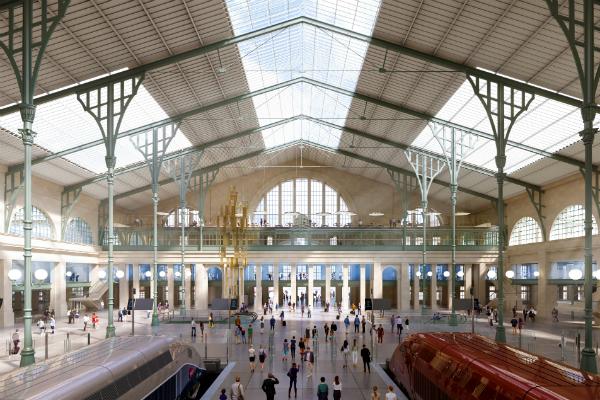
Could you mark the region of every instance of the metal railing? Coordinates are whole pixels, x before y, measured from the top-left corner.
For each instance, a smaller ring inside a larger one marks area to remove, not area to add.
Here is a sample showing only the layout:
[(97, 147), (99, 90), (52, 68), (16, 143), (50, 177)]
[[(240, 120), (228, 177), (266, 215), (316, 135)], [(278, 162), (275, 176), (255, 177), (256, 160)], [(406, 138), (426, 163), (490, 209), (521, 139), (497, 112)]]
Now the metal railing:
[[(422, 227), (400, 228), (320, 228), (252, 227), (247, 230), (248, 249), (261, 251), (289, 249), (300, 250), (396, 250), (421, 251), (423, 242)], [(498, 245), (498, 229), (494, 227), (490, 228), (461, 227), (456, 229), (456, 242), (458, 251), (488, 250), (496, 250)], [(118, 251), (142, 250), (147, 251), (152, 249), (153, 231), (147, 228), (127, 227), (129, 228), (115, 228), (116, 242), (114, 248)], [(197, 226), (186, 229), (185, 242), (187, 250), (206, 250), (217, 249), (221, 244), (221, 235), (218, 227), (205, 227), (201, 230)], [(426, 240), (428, 251), (447, 251), (451, 249), (451, 229), (447, 227), (428, 228)], [(158, 232), (158, 244), (160, 250), (180, 250), (182, 237), (180, 228), (162, 228)], [(102, 231), (100, 235), (100, 243), (107, 249), (106, 233)]]

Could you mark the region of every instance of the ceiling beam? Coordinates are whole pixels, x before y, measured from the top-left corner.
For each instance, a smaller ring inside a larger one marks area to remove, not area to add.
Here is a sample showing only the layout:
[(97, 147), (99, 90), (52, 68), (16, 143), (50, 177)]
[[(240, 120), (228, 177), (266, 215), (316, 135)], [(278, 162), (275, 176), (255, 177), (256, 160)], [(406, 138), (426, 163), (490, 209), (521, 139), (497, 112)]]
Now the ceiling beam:
[[(266, 129), (273, 128), (284, 125), (302, 117), (298, 116), (277, 121), (262, 127), (253, 128), (239, 132), (235, 134), (223, 137), (194, 146), (163, 155), (163, 161), (165, 161), (189, 154), (205, 150), (211, 147), (217, 146), (226, 142), (230, 141), (261, 132)], [(75, 184), (64, 187), (64, 191), (71, 191), (91, 184), (100, 182), (106, 179), (107, 174), (103, 173)], [(115, 168), (114, 175), (116, 176), (142, 169), (148, 166), (147, 161), (141, 161), (119, 168)]]
[[(424, 154), (441, 160), (446, 162), (445, 157), (441, 154), (415, 146), (410, 146), (403, 143), (397, 142), (364, 132), (353, 128), (340, 126), (327, 121), (312, 117), (304, 116), (303, 118), (328, 127), (346, 132), (356, 136), (368, 139), (392, 147), (403, 150), (410, 150)], [(467, 169), (488, 176), (495, 177), (496, 173), (495, 171), (465, 162), (463, 162), (462, 166)], [(540, 186), (507, 176), (505, 179), (506, 181), (520, 186), (538, 191), (542, 190)]]
[[(171, 117), (120, 133), (119, 138), (131, 136), (148, 131), (155, 127), (175, 122), (180, 122), (195, 115), (206, 112), (266, 93), (286, 88), (294, 84), (307, 83), (328, 90), (402, 113), (421, 119), (434, 122), (466, 131), (488, 140), (494, 141), (493, 135), (489, 133), (467, 127), (434, 117), (434, 116), (399, 105), (370, 97), (360, 93), (354, 92), (308, 78), (300, 77), (254, 91), (227, 98), (214, 103), (192, 109)], [(585, 168), (585, 163), (577, 159), (547, 151), (509, 140), (507, 144), (512, 147), (581, 168)], [(71, 148), (32, 160), (33, 165), (59, 158), (89, 148), (104, 144), (103, 138)], [(12, 172), (23, 168), (23, 163), (10, 165), (7, 172)], [(599, 168), (594, 164), (593, 168), (596, 172)]]
[[(119, 81), (179, 62), (215, 51), (230, 46), (300, 24), (304, 24), (358, 40), (366, 42), (372, 45), (445, 68), (451, 71), (461, 72), (494, 82), (501, 83), (508, 86), (580, 108), (582, 104), (580, 99), (562, 94), (517, 80), (502, 76), (413, 49), (388, 41), (359, 33), (307, 17), (299, 17), (230, 38), (206, 45), (126, 70), (42, 95), (35, 97), (35, 105), (41, 104), (80, 92), (87, 91), (111, 82)], [(15, 104), (0, 108), (0, 116), (19, 111), (19, 104)]]
[[(206, 166), (194, 171), (193, 176), (212, 171), (259, 155), (278, 152), (302, 144), (324, 151), (341, 155), (352, 158), (387, 169), (393, 170), (405, 175), (414, 176), (414, 172), (412, 171), (379, 161), (344, 150), (331, 148), (314, 143), (302, 140), (299, 140), (268, 149), (264, 149), (248, 153), (244, 155), (226, 160), (209, 166)], [(145, 185), (145, 186), (122, 193), (115, 196), (115, 200), (127, 197), (147, 191), (151, 190), (151, 185)], [(498, 201), (495, 197), (465, 188), (459, 187), (458, 190), (467, 194), (485, 199), (494, 202)], [(432, 181), (439, 186), (450, 187), (449, 183), (438, 179)], [(173, 181), (170, 179), (166, 179), (159, 182), (161, 187)]]

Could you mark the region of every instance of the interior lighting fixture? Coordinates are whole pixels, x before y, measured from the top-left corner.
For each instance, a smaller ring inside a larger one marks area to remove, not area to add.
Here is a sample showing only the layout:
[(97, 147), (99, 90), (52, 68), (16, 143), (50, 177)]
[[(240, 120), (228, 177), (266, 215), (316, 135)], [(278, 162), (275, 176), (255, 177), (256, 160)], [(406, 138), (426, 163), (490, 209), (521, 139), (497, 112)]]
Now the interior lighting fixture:
[(10, 269), (8, 272), (8, 277), (11, 281), (15, 281), (19, 280), (22, 276), (22, 272), (20, 270), (16, 269)]
[(70, 271), (67, 271), (66, 274), (67, 277), (70, 277), (74, 274)]
[(117, 270), (115, 274), (118, 279), (122, 279), (125, 275), (124, 271), (120, 270)]
[(462, 278), (464, 277), (464, 271), (461, 270), (457, 272), (457, 277)]
[(368, 215), (372, 217), (377, 217), (384, 216), (384, 213), (377, 211), (373, 212), (370, 212)]
[(534, 271), (533, 273), (534, 277), (537, 277), (535, 278), (539, 277), (540, 273), (539, 271)]
[(34, 271), (34, 276), (36, 280), (40, 280), (41, 281), (46, 280), (46, 279), (48, 276), (48, 272), (44, 269), (38, 269)]
[(166, 272), (164, 270), (160, 270), (162, 271), (159, 271), (158, 275), (160, 276), (158, 277), (164, 278), (166, 276)]
[(331, 213), (327, 212), (318, 212), (320, 213), (316, 213), (315, 216), (320, 217), (326, 217), (331, 215)]
[(422, 272), (418, 271), (414, 274), (419, 278), (421, 277), (421, 273)]
[(185, 272), (185, 276), (187, 277), (191, 277), (192, 274), (190, 269), (186, 269)]
[(151, 278), (152, 274), (151, 271), (147, 271), (144, 273), (145, 277), (150, 278)]
[(592, 273), (594, 274), (592, 274), (595, 279), (600, 280), (600, 270), (597, 270)]
[(100, 270), (98, 273), (98, 277), (101, 279), (105, 279), (107, 275), (106, 271), (104, 270)]
[(492, 270), (490, 270), (487, 272), (487, 276), (489, 280), (493, 280), (497, 278), (497, 274), (496, 271)]
[(176, 278), (180, 278), (181, 276), (181, 272), (177, 271), (174, 273), (174, 274)]
[(568, 274), (569, 278), (572, 280), (578, 280), (582, 279), (583, 275), (583, 273), (581, 270), (577, 269), (571, 269)]
[(513, 279), (515, 275), (515, 272), (512, 270), (508, 270), (507, 272), (506, 270), (505, 276), (509, 279)]
[(450, 276), (450, 272), (447, 270), (443, 272), (443, 276), (446, 278), (448, 278)]
[(470, 215), (470, 212), (462, 211), (457, 211), (456, 213), (455, 211), (455, 216), (465, 216)]
[(427, 274), (428, 277), (432, 277), (433, 274), (432, 271), (428, 271)]

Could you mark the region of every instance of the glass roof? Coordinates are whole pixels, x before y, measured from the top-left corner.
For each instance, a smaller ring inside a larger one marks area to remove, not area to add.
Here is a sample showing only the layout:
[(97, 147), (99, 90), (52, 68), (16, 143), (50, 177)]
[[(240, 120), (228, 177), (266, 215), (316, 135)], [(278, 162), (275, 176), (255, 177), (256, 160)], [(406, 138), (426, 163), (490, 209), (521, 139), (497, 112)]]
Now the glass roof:
[[(527, 111), (518, 118), (510, 133), (509, 140), (550, 152), (556, 152), (580, 140), (578, 133), (583, 127), (580, 113), (578, 108), (539, 96), (534, 98)], [(492, 134), (491, 126), (484, 109), (478, 97), (474, 93), (470, 83), (466, 79), (460, 87), (436, 115), (435, 117)], [(496, 149), (493, 141), (479, 138), (475, 149), (464, 161), (492, 170), (497, 170), (495, 162)], [(509, 145), (506, 150), (507, 160), (505, 171), (510, 174), (544, 157)], [(430, 128), (426, 127), (413, 142), (415, 146), (424, 148), (440, 153), (441, 149), (431, 132)]]
[[(300, 77), (310, 78), (353, 91), (356, 86), (369, 44), (303, 24), (298, 25), (247, 41), (238, 45), (247, 80), (251, 91)], [(381, 0), (226, 0), (235, 36), (301, 16), (309, 17), (371, 36), (379, 10)], [(253, 100), (260, 126), (271, 123), (275, 120), (303, 114), (318, 118), (345, 120), (352, 98), (314, 87), (309, 84), (299, 84), (271, 93), (254, 97)], [(335, 148), (339, 142), (340, 134), (306, 121), (297, 121), (282, 129), (286, 134), (277, 135), (269, 131), (263, 132), (263, 140), (267, 148), (286, 143), (293, 138), (302, 138)], [(306, 132), (307, 128), (316, 132)]]
[[(37, 106), (33, 129), (37, 134), (35, 143), (52, 152), (56, 152), (75, 147), (102, 138), (101, 132), (94, 119), (84, 110), (74, 94), (54, 101)], [(120, 130), (121, 132), (169, 117), (145, 88), (141, 86), (126, 112)], [(105, 155), (105, 146), (101, 145), (65, 156), (70, 161), (97, 174), (106, 172)], [(117, 159), (116, 168), (122, 167), (143, 160), (142, 156), (135, 148), (127, 138), (118, 139), (115, 151)], [(22, 126), (20, 114), (16, 112), (0, 118), (0, 126), (16, 133)], [(192, 146), (190, 142), (180, 131), (169, 145), (169, 152)]]

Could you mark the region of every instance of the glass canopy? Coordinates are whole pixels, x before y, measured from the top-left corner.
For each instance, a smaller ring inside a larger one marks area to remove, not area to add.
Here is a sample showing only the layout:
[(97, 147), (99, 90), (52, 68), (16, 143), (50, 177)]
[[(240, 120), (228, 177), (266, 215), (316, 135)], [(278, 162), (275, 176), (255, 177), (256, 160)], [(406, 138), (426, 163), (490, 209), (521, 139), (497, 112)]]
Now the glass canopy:
[[(251, 91), (300, 77), (305, 77), (353, 91), (356, 86), (368, 47), (368, 43), (319, 29), (305, 24), (301, 24), (244, 42), (238, 45), (247, 80)], [(241, 34), (301, 16), (308, 17), (371, 36), (379, 10), (380, 0), (227, 0), (226, 2), (235, 35)], [(285, 88), (274, 93), (269, 93), (252, 98), (261, 127), (280, 119), (302, 114), (330, 120), (341, 120), (343, 126), (352, 98), (321, 89), (309, 84), (302, 83)], [(334, 148), (338, 146), (341, 132), (319, 127), (315, 123), (293, 122), (279, 129), (284, 134), (275, 134), (268, 130), (263, 133), (264, 145), (269, 148), (300, 138)]]

